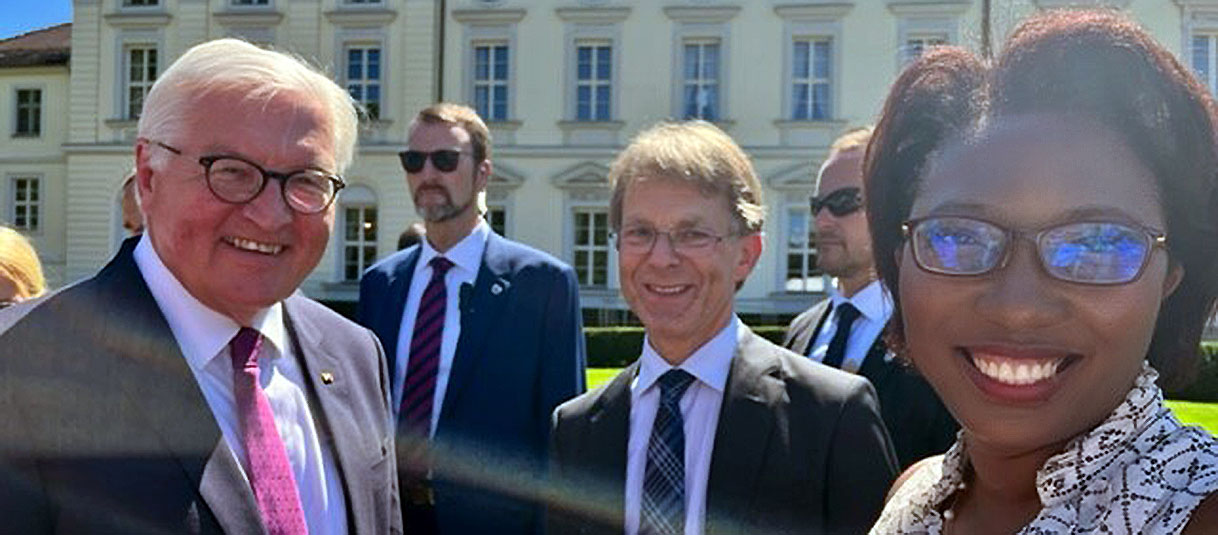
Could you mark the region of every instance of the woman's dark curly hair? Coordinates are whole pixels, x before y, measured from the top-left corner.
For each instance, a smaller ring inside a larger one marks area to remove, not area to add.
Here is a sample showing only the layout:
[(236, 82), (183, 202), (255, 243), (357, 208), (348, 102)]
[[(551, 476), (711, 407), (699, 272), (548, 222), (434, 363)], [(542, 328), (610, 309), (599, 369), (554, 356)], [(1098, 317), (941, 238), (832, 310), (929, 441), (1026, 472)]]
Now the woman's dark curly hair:
[(1038, 113), (1073, 116), (1095, 121), (1116, 133), (1153, 173), (1166, 222), (1169, 258), (1184, 269), (1183, 281), (1161, 307), (1148, 355), (1167, 389), (1180, 388), (1194, 377), (1201, 334), (1218, 297), (1218, 152), (1216, 148), (1213, 99), (1184, 66), (1137, 24), (1114, 12), (1102, 10), (1044, 11), (1021, 24), (1008, 40), (1002, 54), (990, 65), (962, 48), (946, 47), (933, 50), (905, 70), (890, 90), (865, 161), (867, 208), (878, 273), (897, 303), (894, 321), (889, 322), (889, 343), (900, 350), (904, 341), (900, 310), (897, 256), (904, 242), (900, 224), (908, 217), (926, 165), (948, 142), (966, 141), (1001, 117)]

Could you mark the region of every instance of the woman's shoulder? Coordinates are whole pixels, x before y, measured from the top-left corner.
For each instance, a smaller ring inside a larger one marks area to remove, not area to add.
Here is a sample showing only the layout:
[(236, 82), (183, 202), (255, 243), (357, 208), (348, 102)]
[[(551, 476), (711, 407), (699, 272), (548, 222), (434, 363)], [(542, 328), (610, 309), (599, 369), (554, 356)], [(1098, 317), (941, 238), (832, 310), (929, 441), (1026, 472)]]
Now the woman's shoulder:
[(940, 479), (943, 459), (943, 455), (936, 455), (916, 462), (908, 468), (896, 479), (885, 498), (886, 502), (891, 500), (908, 483), (912, 480), (917, 480), (928, 481), (932, 484)]

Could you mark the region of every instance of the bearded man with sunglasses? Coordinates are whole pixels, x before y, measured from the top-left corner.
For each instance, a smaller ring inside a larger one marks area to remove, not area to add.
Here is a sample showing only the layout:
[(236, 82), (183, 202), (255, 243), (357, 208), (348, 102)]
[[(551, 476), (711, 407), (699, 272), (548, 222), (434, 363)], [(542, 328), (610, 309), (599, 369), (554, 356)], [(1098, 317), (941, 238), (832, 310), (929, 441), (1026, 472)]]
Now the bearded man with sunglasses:
[(462, 105), (439, 103), (420, 111), (410, 126), (407, 150), (400, 153), (408, 187), (426, 229), (424, 242), (399, 252), (371, 267), (361, 281), (358, 320), (378, 334), (388, 352), (398, 433), (403, 512), (409, 534), (532, 534), (538, 531), (540, 507), (535, 500), (546, 458), (551, 412), (559, 403), (584, 391), (585, 355), (576, 275), (570, 267), (547, 254), (496, 235), (479, 212), (478, 199), (492, 176), (489, 130), (474, 110)]
[(40, 299), (0, 312), (0, 509), (5, 533), (131, 533), (326, 535), (401, 533), (384, 356), (373, 334), (296, 291), (324, 254), (333, 228), (336, 197), (355, 148), (357, 121), (350, 95), (326, 76), (294, 58), (233, 39), (219, 39), (190, 48), (162, 74), (145, 98), (135, 146), (135, 181), (145, 218), (145, 233), (128, 239), (99, 274)]
[(885, 423), (903, 469), (925, 457), (942, 453), (954, 442), (958, 425), (928, 383), (894, 356), (883, 341), (882, 332), (892, 313), (893, 306), (876, 274), (867, 219), (863, 206), (864, 193), (863, 162), (873, 129), (866, 127), (851, 130), (835, 140), (817, 178), (816, 191), (810, 202), (816, 230), (817, 266), (837, 281), (829, 296), (795, 318), (788, 328), (784, 341), (786, 347), (823, 364), (864, 376), (875, 385)]

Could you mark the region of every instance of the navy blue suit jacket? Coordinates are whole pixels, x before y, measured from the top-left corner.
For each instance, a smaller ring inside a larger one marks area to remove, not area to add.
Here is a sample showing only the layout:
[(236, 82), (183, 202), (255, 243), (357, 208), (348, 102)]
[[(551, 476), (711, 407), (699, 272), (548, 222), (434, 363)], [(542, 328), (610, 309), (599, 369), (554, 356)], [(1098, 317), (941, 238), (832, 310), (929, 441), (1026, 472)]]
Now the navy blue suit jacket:
[[(541, 509), (535, 501), (545, 464), (551, 413), (558, 404), (585, 391), (585, 356), (577, 280), (572, 269), (552, 256), (490, 233), (474, 285), (461, 295), (461, 329), (433, 442), (433, 480), (439, 529), (443, 534), (531, 534), (539, 530)], [(422, 249), (418, 244), (383, 260), (367, 270), (361, 282), (358, 321), (378, 334), (387, 352), (391, 374), (396, 374), (398, 337), (410, 284)], [(394, 376), (395, 385), (404, 379)]]

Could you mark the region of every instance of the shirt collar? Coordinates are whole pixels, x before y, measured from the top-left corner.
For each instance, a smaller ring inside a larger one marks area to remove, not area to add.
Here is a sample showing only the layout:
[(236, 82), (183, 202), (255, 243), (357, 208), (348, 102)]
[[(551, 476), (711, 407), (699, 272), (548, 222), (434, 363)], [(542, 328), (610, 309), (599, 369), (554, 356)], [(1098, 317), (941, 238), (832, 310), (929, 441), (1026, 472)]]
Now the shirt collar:
[(849, 298), (843, 297), (836, 288), (831, 291), (832, 305), (836, 308), (845, 302), (849, 302), (859, 310), (862, 316), (869, 320), (879, 322), (886, 322), (891, 315), (894, 307), (891, 299), (888, 295), (880, 281), (874, 280)]
[(681, 369), (689, 373), (702, 383), (721, 393), (724, 392), (730, 368), (730, 363), (735, 353), (740, 329), (744, 324), (733, 313), (731, 321), (711, 339), (699, 348), (678, 366), (673, 366), (663, 359), (654, 349), (650, 343), (649, 335), (645, 335), (639, 370), (633, 390), (641, 393), (657, 382), (660, 376), (671, 369)]
[[(491, 231), (485, 220), (480, 218), (478, 223), (468, 235), (443, 254), (444, 257), (453, 262), (453, 266), (476, 274), (481, 264), (487, 240)], [(441, 255), (425, 238), (421, 243), (421, 253), (419, 259), (420, 269), (424, 266), (429, 266), (430, 261), (437, 256)]]
[[(230, 318), (206, 306), (188, 292), (164, 264), (152, 245), (147, 233), (138, 242), (133, 254), (135, 262), (168, 324), (185, 358), (193, 369), (201, 370), (226, 347), (241, 327)], [(251, 326), (260, 332), (275, 349), (270, 355), (283, 355), (287, 337), (283, 319), (281, 302), (258, 312), (253, 318)]]

